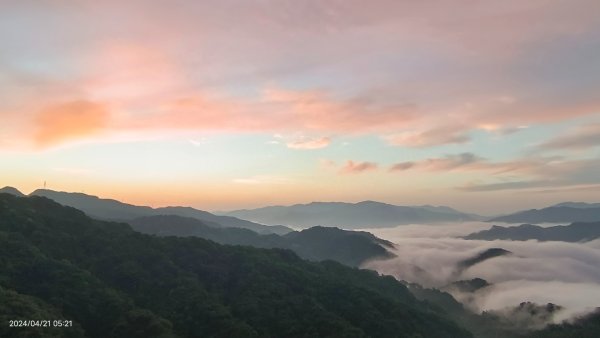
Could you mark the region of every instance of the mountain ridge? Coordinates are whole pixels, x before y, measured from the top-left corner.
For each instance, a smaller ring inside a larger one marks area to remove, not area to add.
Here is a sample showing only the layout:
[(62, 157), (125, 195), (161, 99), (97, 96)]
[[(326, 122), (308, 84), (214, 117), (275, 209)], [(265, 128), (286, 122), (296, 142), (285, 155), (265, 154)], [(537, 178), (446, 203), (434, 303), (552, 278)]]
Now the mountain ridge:
[(298, 231), (294, 231), (283, 235), (271, 234), (259, 234), (248, 229), (234, 228), (216, 228), (207, 225), (197, 219), (172, 215), (160, 215), (139, 218), (127, 222), (133, 229), (142, 233), (160, 236), (198, 237), (214, 241), (220, 244), (235, 245), (245, 245), (260, 248), (270, 248), (290, 249), (303, 258), (314, 261), (333, 260), (346, 265), (357, 267), (367, 260), (390, 258), (394, 256), (388, 249), (393, 248), (393, 244), (366, 232), (351, 231), (334, 228), (315, 227)]
[(26, 196), (26, 195), (22, 193), (22, 192), (15, 188), (10, 186), (6, 186), (2, 188), (0, 188), (0, 193), (5, 193), (13, 195), (20, 197), (22, 197)]
[(190, 216), (196, 218), (210, 225), (217, 226), (242, 228), (251, 230), (261, 233), (275, 233), (282, 234), (293, 231), (286, 227), (276, 225), (269, 226), (248, 221), (229, 216), (220, 216), (201, 210), (189, 207), (172, 207), (154, 208), (147, 206), (139, 206), (123, 202), (113, 199), (107, 199), (92, 195), (81, 193), (57, 191), (46, 189), (37, 189), (27, 196), (42, 196), (53, 200), (61, 204), (81, 210), (90, 216), (97, 219), (113, 221), (126, 221), (140, 217), (167, 214), (174, 214), (184, 216)]
[(246, 219), (264, 224), (283, 224), (298, 227), (311, 227), (315, 225), (345, 228), (349, 229), (391, 227), (403, 224), (437, 222), (478, 220), (481, 216), (461, 212), (446, 206), (433, 206), (429, 205), (417, 206), (402, 206), (368, 200), (355, 203), (343, 202), (312, 202), (304, 204), (296, 204), (288, 206), (269, 206), (253, 209), (245, 209), (217, 212), (221, 215), (227, 215)]
[(493, 225), (490, 229), (472, 233), (461, 238), (472, 240), (507, 240), (524, 241), (528, 240), (549, 241), (578, 242), (585, 242), (600, 238), (600, 222), (575, 222), (568, 225), (562, 225), (545, 227), (529, 224), (522, 224), (518, 226), (506, 227)]
[[(492, 222), (517, 223), (560, 223), (583, 222), (593, 222), (600, 221), (600, 208), (592, 207), (555, 206), (557, 205), (539, 209), (533, 209), (525, 210), (510, 214), (493, 218), (487, 221)], [(572, 202), (567, 202), (565, 203), (569, 204)]]
[(565, 207), (580, 208), (584, 209), (589, 208), (600, 208), (600, 203), (596, 203), (578, 202), (564, 202), (553, 205), (553, 207)]

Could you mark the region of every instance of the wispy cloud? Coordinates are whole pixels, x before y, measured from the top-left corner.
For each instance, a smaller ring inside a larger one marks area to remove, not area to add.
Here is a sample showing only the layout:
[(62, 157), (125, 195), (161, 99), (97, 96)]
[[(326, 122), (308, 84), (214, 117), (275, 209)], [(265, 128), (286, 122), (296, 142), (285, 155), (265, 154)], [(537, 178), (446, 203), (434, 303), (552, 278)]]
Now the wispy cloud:
[(318, 149), (324, 148), (330, 145), (331, 141), (330, 137), (312, 138), (301, 137), (301, 138), (287, 142), (286, 144), (288, 148), (293, 149), (309, 150)]
[[(237, 132), (259, 132), (285, 134), (312, 134), (320, 132), (364, 133), (369, 131), (390, 130), (404, 125), (413, 118), (414, 107), (403, 104), (377, 104), (371, 100), (354, 97), (342, 99), (334, 98), (326, 91), (298, 91), (271, 89), (264, 90), (260, 98), (252, 100), (236, 97), (227, 97), (212, 93), (201, 93), (191, 96), (178, 98), (163, 104), (158, 112), (142, 120), (124, 118), (122, 127), (126, 129), (154, 130), (162, 128), (180, 130), (207, 130)], [(314, 139), (304, 136), (300, 139), (291, 141), (290, 145), (298, 148), (323, 146), (332, 140), (326, 136)]]
[(556, 193), (577, 192), (577, 193), (582, 192), (595, 192), (600, 191), (600, 182), (599, 184), (583, 185), (568, 186), (563, 188), (559, 187), (560, 188), (551, 189), (537, 190), (531, 191), (531, 193), (546, 194)]
[(348, 160), (345, 165), (341, 168), (339, 172), (342, 174), (356, 174), (375, 170), (378, 168), (378, 164), (373, 162), (355, 162), (351, 160)]
[(554, 186), (560, 183), (555, 181), (549, 180), (526, 180), (524, 181), (513, 181), (494, 183), (485, 184), (477, 183), (470, 183), (459, 188), (460, 190), (472, 192), (498, 191), (499, 190), (512, 190), (527, 189)]
[(600, 123), (595, 123), (593, 124), (581, 126), (571, 131), (542, 143), (538, 147), (539, 150), (579, 150), (600, 146)]
[(495, 162), (471, 153), (463, 153), (436, 158), (430, 158), (418, 161), (400, 162), (392, 165), (388, 171), (392, 173), (400, 173), (408, 171), (433, 172), (479, 172), (487, 174), (484, 179), (480, 178), (457, 187), (458, 191), (477, 192), (509, 190), (527, 190), (545, 188), (552, 188), (552, 190), (574, 188), (585, 185), (600, 184), (600, 160), (594, 158), (579, 160), (571, 160), (567, 158), (556, 156), (521, 158), (513, 160)]
[(384, 137), (387, 142), (392, 145), (409, 147), (422, 148), (450, 144), (457, 144), (469, 142), (468, 129), (463, 126), (454, 126), (452, 127), (441, 127), (428, 130), (422, 132), (418, 131), (397, 133)]
[(390, 167), (390, 172), (401, 172), (411, 170), (438, 171), (481, 171), (488, 172), (492, 174), (521, 173), (533, 173), (541, 166), (556, 158), (537, 158), (500, 162), (493, 162), (472, 153), (462, 153), (458, 154), (448, 155), (438, 158), (430, 158), (419, 161), (398, 162)]
[(394, 164), (390, 169), (390, 171), (404, 171), (418, 168), (435, 171), (447, 171), (461, 167), (469, 166), (475, 163), (481, 163), (485, 161), (484, 159), (472, 153), (464, 153), (456, 155), (448, 155), (443, 158), (432, 158), (417, 162), (402, 162)]
[(600, 184), (600, 160), (596, 159), (589, 159), (585, 160), (559, 161), (550, 161), (553, 163), (537, 167), (536, 170), (528, 172), (532, 178), (519, 180), (505, 180), (498, 182), (486, 183), (476, 182), (472, 182), (459, 187), (460, 190), (474, 192), (509, 190), (519, 190), (545, 188), (575, 188), (582, 185), (591, 185)]

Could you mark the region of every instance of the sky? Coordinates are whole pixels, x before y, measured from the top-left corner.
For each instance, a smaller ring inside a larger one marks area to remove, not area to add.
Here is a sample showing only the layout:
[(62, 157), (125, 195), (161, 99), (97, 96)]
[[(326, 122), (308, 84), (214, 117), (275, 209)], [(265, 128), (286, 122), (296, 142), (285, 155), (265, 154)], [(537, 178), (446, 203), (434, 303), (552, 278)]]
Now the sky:
[(600, 201), (600, 4), (594, 0), (476, 1), (472, 0), (406, 1), (308, 0), (132, 1), (2, 0), (0, 4), (0, 185), (12, 185), (27, 193), (46, 184), (49, 189), (82, 192), (151, 206), (188, 205), (211, 211), (322, 201), (378, 201), (406, 205), (436, 204), (489, 215), (522, 209), (537, 208), (564, 201)]

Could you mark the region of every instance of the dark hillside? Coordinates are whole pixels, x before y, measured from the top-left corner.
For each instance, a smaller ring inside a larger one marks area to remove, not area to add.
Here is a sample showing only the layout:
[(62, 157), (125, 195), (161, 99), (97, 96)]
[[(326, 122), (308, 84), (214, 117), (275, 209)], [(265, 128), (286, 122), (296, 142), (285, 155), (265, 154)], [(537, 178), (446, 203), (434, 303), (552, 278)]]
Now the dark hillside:
[[(79, 326), (88, 337), (308, 337), (331, 336), (358, 337), (467, 337), (471, 335), (430, 307), (414, 298), (405, 286), (390, 277), (381, 277), (375, 272), (350, 268), (334, 262), (319, 263), (304, 261), (291, 251), (220, 245), (200, 238), (157, 237), (136, 233), (128, 225), (94, 220), (79, 211), (40, 197), (20, 198), (0, 193), (0, 285), (2, 292), (42, 311), (54, 311), (59, 317), (74, 320), (74, 329), (59, 331), (62, 336), (76, 335)], [(4, 317), (15, 318), (19, 316), (16, 309), (2, 308)], [(9, 333), (17, 336), (19, 328)]]

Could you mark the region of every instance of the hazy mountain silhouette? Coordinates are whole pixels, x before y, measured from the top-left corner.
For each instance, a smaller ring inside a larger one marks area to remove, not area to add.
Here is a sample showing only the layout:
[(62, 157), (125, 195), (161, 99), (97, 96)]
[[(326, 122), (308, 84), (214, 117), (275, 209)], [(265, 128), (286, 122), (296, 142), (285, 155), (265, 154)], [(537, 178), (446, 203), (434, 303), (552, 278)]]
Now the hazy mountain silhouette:
[(21, 192), (17, 189), (13, 187), (7, 186), (5, 187), (0, 189), (0, 193), (5, 193), (21, 197), (27, 196)]
[(554, 205), (554, 207), (563, 207), (580, 208), (584, 209), (591, 208), (600, 208), (600, 203), (595, 203), (575, 202), (565, 202)]
[(313, 260), (329, 259), (344, 263), (353, 266), (358, 266), (366, 260), (381, 258), (389, 258), (395, 256), (386, 249), (394, 247), (392, 243), (381, 239), (367, 232), (363, 232), (349, 231), (331, 227), (323, 227), (317, 226), (297, 232), (293, 232), (283, 235), (287, 241), (288, 248), (296, 252), (302, 257)]
[(167, 216), (152, 216), (134, 219), (128, 222), (134, 230), (144, 233), (162, 236), (177, 236), (181, 237), (194, 236), (212, 240), (220, 244), (241, 245), (247, 245), (262, 248), (280, 248), (289, 249), (297, 253), (302, 258), (318, 261), (327, 260), (333, 260), (351, 266), (358, 266), (366, 260), (378, 258), (385, 258), (393, 256), (387, 249), (394, 245), (390, 242), (380, 239), (369, 233), (365, 232), (350, 231), (333, 228), (315, 227), (298, 232), (293, 232), (280, 236), (275, 234), (261, 235), (248, 229), (230, 228), (217, 228), (209, 226), (194, 218), (169, 215)]
[(506, 227), (494, 225), (489, 230), (485, 230), (467, 235), (463, 238), (467, 239), (482, 240), (509, 240), (524, 241), (528, 240), (549, 241), (578, 242), (590, 241), (600, 237), (600, 222), (579, 222), (568, 225), (560, 226), (542, 227), (535, 225), (527, 224), (511, 227)]
[(569, 202), (541, 209), (532, 209), (490, 219), (489, 222), (522, 223), (560, 223), (583, 222), (595, 222), (600, 221), (600, 207), (595, 207), (595, 204), (576, 203)]
[(481, 218), (479, 216), (460, 212), (448, 207), (420, 206), (400, 206), (372, 201), (364, 201), (357, 203), (331, 202), (314, 202), (307, 204), (300, 204), (289, 206), (271, 206), (255, 209), (238, 210), (219, 213), (225, 215), (233, 216), (265, 224), (281, 224), (305, 228), (317, 225), (333, 227), (350, 228), (391, 227), (403, 224), (460, 221), (467, 221)]
[(131, 220), (135, 218), (158, 215), (176, 215), (195, 218), (202, 221), (207, 225), (217, 227), (231, 227), (249, 229), (261, 233), (274, 233), (283, 234), (292, 230), (282, 226), (268, 226), (228, 216), (218, 216), (208, 212), (188, 207), (177, 207), (153, 208), (146, 206), (138, 206), (125, 203), (111, 199), (103, 199), (95, 196), (79, 193), (60, 192), (46, 189), (38, 189), (31, 193), (30, 196), (42, 196), (53, 200), (63, 205), (70, 206), (83, 211), (91, 217), (104, 220), (123, 221)]

